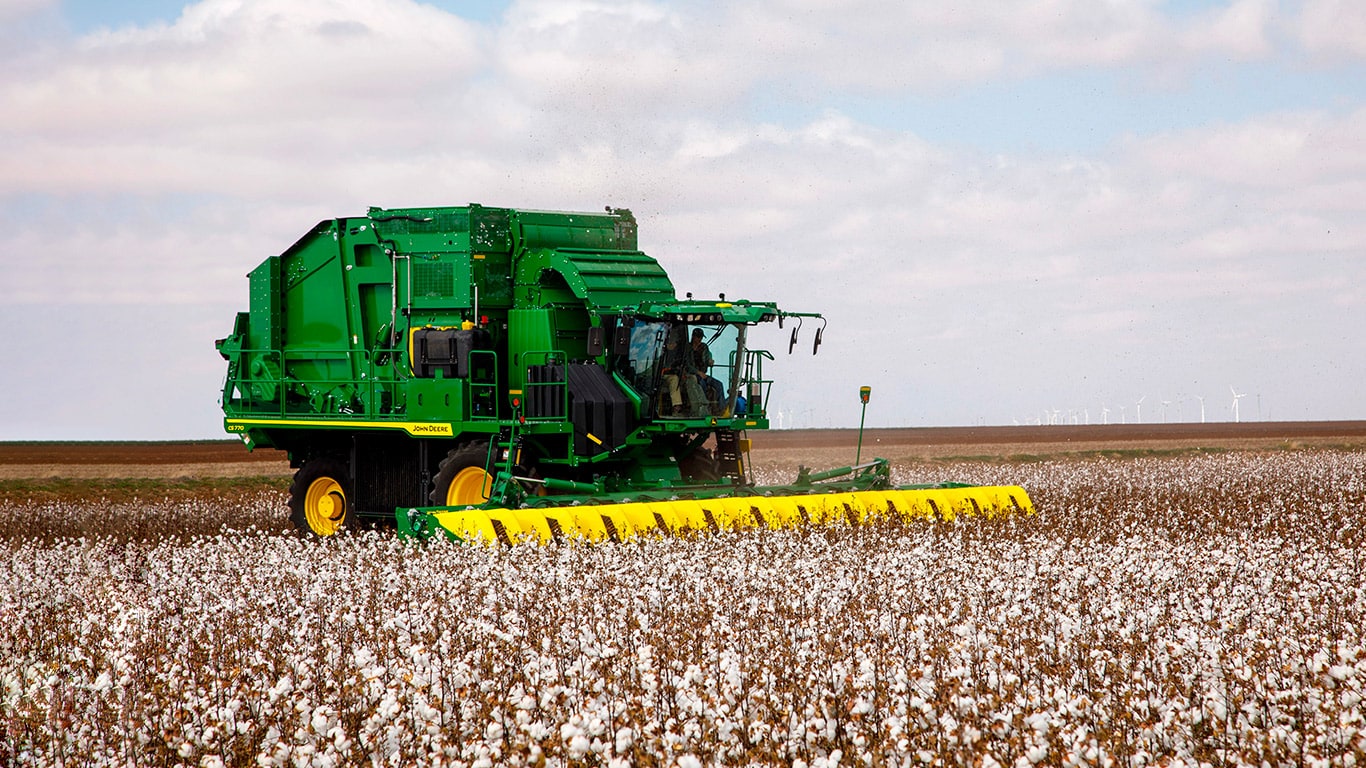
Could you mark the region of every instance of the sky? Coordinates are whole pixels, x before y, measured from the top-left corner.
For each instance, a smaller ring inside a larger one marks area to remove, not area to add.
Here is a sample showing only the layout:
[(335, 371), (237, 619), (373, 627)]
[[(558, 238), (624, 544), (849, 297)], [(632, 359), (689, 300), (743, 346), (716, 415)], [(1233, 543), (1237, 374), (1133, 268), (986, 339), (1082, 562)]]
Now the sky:
[(174, 440), (224, 437), (218, 400), (226, 366), (213, 348), (248, 302), (247, 272), (326, 218), (363, 214), (367, 208), (466, 204), (572, 210), (630, 207), (640, 221), (640, 245), (667, 268), (679, 292), (771, 301), (828, 318), (819, 355), (810, 355), (811, 327), (789, 357), (785, 331), (763, 326), (750, 339), (773, 350), (771, 413), (781, 427), (858, 426), (858, 386), (872, 386), (868, 426), (1201, 421), (1232, 421), (1235, 390), (1241, 420), (1366, 419), (1366, 4), (1351, 0), (1160, 2), (1156, 0), (841, 0), (658, 1), (164, 0), (0, 0), (0, 440)]

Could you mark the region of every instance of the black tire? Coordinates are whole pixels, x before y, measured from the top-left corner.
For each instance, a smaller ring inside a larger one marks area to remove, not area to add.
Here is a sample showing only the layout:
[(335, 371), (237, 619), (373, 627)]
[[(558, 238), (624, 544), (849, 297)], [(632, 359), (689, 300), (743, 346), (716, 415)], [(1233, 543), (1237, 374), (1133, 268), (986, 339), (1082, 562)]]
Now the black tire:
[(314, 537), (327, 537), (355, 527), (356, 516), (351, 498), (351, 477), (345, 462), (329, 458), (308, 459), (295, 474), (290, 490), (289, 505), (291, 522), (298, 531)]
[(440, 463), (429, 498), (434, 506), (459, 506), (480, 504), (487, 500), (493, 478), (485, 469), (489, 443), (482, 441), (470, 441), (452, 449)]
[(700, 448), (685, 456), (679, 457), (678, 464), (683, 480), (689, 482), (714, 482), (721, 477), (718, 464), (710, 449)]

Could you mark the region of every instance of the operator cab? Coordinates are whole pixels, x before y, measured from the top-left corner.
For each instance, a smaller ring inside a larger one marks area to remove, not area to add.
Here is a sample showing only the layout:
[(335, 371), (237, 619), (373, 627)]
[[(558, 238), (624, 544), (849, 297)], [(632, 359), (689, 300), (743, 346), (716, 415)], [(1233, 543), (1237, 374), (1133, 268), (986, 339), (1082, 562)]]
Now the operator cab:
[(624, 351), (613, 356), (613, 367), (643, 398), (648, 405), (648, 416), (662, 418), (699, 418), (733, 415), (736, 411), (733, 393), (740, 391), (743, 350), (744, 323), (692, 323), (680, 318), (663, 319), (638, 317), (624, 320), (623, 336), (628, 340)]

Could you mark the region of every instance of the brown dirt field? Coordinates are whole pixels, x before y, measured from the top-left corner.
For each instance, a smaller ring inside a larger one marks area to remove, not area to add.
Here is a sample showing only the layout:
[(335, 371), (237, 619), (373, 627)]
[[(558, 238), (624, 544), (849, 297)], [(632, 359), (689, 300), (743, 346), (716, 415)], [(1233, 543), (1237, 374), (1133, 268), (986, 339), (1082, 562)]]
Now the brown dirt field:
[(32, 479), (191, 478), (233, 478), (263, 476), (288, 476), (291, 472), (284, 452), (272, 450), (249, 452), (241, 442), (233, 440), (184, 442), (0, 443), (0, 480)]
[[(1028, 457), (1084, 456), (1104, 452), (1138, 453), (1195, 450), (1275, 450), (1317, 448), (1366, 449), (1366, 421), (1061, 426), (884, 428), (865, 431), (862, 457), (884, 457), (898, 464), (971, 458), (1007, 460)], [(232, 440), (213, 441), (120, 443), (0, 443), (0, 480), (145, 478), (150, 479), (288, 477), (291, 473), (285, 453), (273, 450), (247, 451), (242, 443)], [(857, 441), (856, 429), (766, 431), (751, 433), (755, 465), (800, 463), (819, 468), (852, 463)]]
[[(892, 428), (865, 430), (861, 457), (882, 457), (898, 464), (964, 459), (1011, 460), (1038, 458), (1086, 457), (1100, 453), (1139, 454), (1207, 450), (1277, 450), (1321, 448), (1366, 449), (1366, 421), (1287, 422), (1163, 424)], [(857, 430), (784, 430), (753, 434), (755, 463), (769, 456), (775, 461), (802, 455), (801, 461), (816, 468), (853, 462), (857, 444)]]

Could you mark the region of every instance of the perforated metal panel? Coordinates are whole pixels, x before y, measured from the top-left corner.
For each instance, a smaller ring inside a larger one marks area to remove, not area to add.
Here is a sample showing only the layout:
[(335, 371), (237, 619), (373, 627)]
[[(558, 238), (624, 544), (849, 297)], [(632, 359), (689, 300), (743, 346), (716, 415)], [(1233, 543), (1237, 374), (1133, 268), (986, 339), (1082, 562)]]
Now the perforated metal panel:
[(454, 265), (447, 262), (415, 261), (413, 265), (413, 293), (415, 298), (451, 298), (455, 296), (454, 273)]

